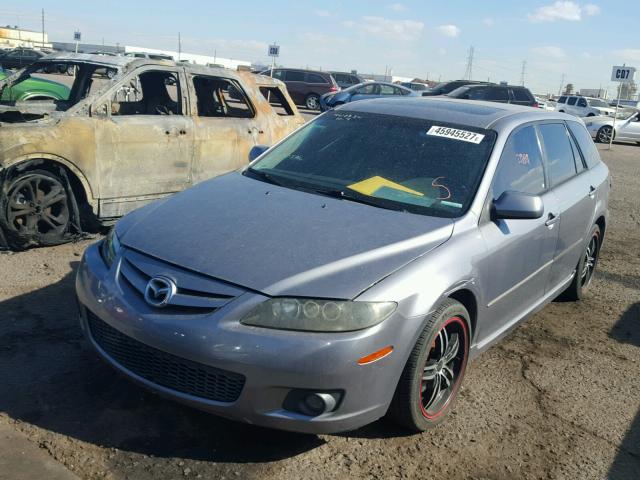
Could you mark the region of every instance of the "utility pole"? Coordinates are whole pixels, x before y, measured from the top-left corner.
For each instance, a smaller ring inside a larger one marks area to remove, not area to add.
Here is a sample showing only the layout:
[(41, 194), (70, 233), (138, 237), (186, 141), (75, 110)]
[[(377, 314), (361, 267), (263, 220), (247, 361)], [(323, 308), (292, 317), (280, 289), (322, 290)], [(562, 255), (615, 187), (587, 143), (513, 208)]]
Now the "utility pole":
[(467, 64), (465, 72), (464, 79), (471, 80), (472, 78), (473, 61), (474, 53), (474, 48), (472, 45), (469, 49), (468, 57), (467, 60)]
[(182, 33), (178, 32), (178, 61), (182, 60), (181, 59), (181, 34)]
[(560, 87), (558, 91), (558, 96), (560, 96), (562, 95), (562, 91), (564, 84), (565, 74), (563, 73), (562, 75)]
[(45, 46), (45, 16), (44, 9), (42, 9), (42, 46), (43, 50)]
[(527, 62), (525, 61), (522, 62), (521, 79), (521, 85), (524, 86), (525, 84), (526, 65)]

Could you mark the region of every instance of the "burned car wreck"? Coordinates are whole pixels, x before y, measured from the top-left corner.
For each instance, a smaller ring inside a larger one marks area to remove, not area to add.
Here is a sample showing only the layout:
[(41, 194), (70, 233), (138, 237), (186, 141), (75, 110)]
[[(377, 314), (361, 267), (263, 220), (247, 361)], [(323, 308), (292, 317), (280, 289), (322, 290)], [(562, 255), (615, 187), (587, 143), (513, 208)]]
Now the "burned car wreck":
[(247, 163), (249, 150), (256, 145), (272, 145), (304, 123), (281, 81), (244, 72), (157, 60), (78, 54), (61, 54), (50, 56), (0, 81), (0, 93), (53, 70), (75, 71), (68, 98), (25, 101), (0, 101), (0, 248), (21, 249), (38, 245), (51, 245), (66, 242), (83, 231), (97, 228), (144, 204), (182, 190), (202, 180), (234, 170)]

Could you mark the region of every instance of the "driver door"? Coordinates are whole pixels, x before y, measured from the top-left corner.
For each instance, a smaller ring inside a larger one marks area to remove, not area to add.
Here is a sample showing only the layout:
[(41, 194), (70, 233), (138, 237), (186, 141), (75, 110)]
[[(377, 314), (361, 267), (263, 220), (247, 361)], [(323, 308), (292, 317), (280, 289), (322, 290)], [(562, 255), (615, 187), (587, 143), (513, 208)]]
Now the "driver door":
[(185, 76), (182, 69), (175, 67), (147, 66), (134, 71), (113, 87), (95, 110), (96, 122), (96, 159), (100, 175), (100, 217), (113, 217), (120, 216), (153, 200), (187, 188), (191, 183), (191, 172), (194, 148), (194, 134), (193, 121), (188, 111)]
[[(548, 191), (536, 127), (529, 124), (512, 133), (505, 146), (493, 180), (492, 190), (479, 226), (479, 230), (486, 247), (486, 254), (479, 264), (480, 283), (484, 286), (486, 294), (483, 304), (489, 322), (478, 327), (480, 343), (489, 342), (519, 320), (523, 314), (535, 306), (545, 294), (551, 271), (558, 235), (558, 226), (554, 220), (559, 218), (557, 200), (553, 193)], [(541, 196), (544, 206), (543, 217), (536, 219), (491, 219), (491, 203), (506, 191), (514, 191)]]

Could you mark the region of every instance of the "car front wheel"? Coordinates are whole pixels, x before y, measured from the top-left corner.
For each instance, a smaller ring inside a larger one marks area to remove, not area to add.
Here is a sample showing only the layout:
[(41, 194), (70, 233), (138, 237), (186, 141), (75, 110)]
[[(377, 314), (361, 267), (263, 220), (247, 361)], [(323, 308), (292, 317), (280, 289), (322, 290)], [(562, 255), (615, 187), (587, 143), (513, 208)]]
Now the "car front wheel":
[(462, 304), (449, 298), (432, 314), (417, 341), (406, 364), (397, 387), (388, 415), (399, 424), (412, 431), (420, 432), (439, 424), (451, 409), (455, 400), (467, 366), (470, 340), (469, 323), (469, 313)]
[(50, 172), (43, 170), (35, 170), (26, 172), (13, 178), (5, 184), (0, 195), (0, 226), (4, 231), (8, 245), (12, 249), (19, 250), (34, 246), (57, 245), (71, 240), (74, 222), (77, 217), (77, 209), (73, 194), (67, 183)]
[(603, 143), (610, 143), (613, 130), (612, 126), (605, 125), (598, 130), (596, 138), (598, 142)]

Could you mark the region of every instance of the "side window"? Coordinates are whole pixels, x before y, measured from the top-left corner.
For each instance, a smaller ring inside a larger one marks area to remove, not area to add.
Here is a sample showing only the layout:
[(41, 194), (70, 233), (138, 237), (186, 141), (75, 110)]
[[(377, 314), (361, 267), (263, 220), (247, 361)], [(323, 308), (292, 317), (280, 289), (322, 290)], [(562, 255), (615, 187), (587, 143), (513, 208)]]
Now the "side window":
[(273, 78), (275, 78), (280, 80), (284, 80), (284, 72), (281, 70), (274, 70), (273, 73)]
[(379, 94), (382, 95), (394, 95), (395, 88), (389, 85), (383, 84), (381, 85), (380, 86), (380, 90)]
[(394, 95), (400, 96), (403, 95), (410, 93), (406, 91), (396, 87), (393, 87)]
[(310, 73), (308, 74), (307, 75), (307, 82), (310, 83), (323, 84), (328, 82), (322, 77), (323, 76), (316, 74)]
[(511, 91), (513, 91), (515, 101), (520, 102), (532, 102), (533, 100), (530, 95), (525, 89), (521, 88), (515, 88)]
[(476, 100), (483, 100), (488, 99), (488, 92), (486, 88), (468, 88), (459, 98), (465, 99)]
[(304, 82), (305, 80), (305, 73), (301, 71), (290, 70), (285, 72), (285, 80), (288, 81), (297, 81)]
[(586, 99), (582, 98), (579, 98), (577, 104), (577, 106), (582, 107), (588, 107)]
[(563, 124), (555, 123), (557, 124), (543, 124), (539, 126), (546, 154), (547, 169), (551, 186), (556, 186), (576, 174), (576, 168), (567, 130)]
[(376, 94), (376, 89), (377, 85), (372, 83), (369, 83), (359, 88), (356, 93), (358, 94), (367, 95), (371, 95)]
[(177, 73), (166, 71), (145, 71), (139, 75), (132, 77), (121, 85), (112, 98), (112, 115), (120, 116), (125, 115), (182, 115), (181, 94), (179, 79)]
[(251, 118), (255, 115), (250, 105), (244, 92), (237, 82), (231, 80), (218, 77), (204, 76), (194, 76), (193, 83), (196, 94), (198, 117)]
[(353, 85), (361, 83), (361, 81), (358, 77), (354, 76), (350, 76), (350, 81)]
[(541, 153), (535, 129), (530, 125), (517, 131), (510, 136), (503, 151), (494, 179), (492, 190), (493, 198), (497, 200), (504, 192), (509, 190), (538, 195), (546, 189)]
[(493, 87), (495, 88), (489, 88), (487, 93), (485, 97), (487, 101), (508, 102), (509, 100), (509, 96), (507, 88)]
[(577, 98), (578, 97), (569, 97), (567, 104), (572, 106), (576, 104)]
[(576, 140), (584, 158), (588, 168), (592, 168), (601, 162), (600, 156), (591, 136), (584, 126), (576, 122), (569, 121), (567, 124), (571, 132)]
[(585, 170), (585, 164), (584, 166), (582, 155), (572, 135), (568, 135), (570, 141), (571, 147), (573, 153), (577, 174)]
[(287, 116), (294, 115), (294, 111), (284, 95), (280, 89), (276, 87), (268, 87), (263, 86), (259, 87), (260, 91), (265, 98), (271, 105), (279, 116)]
[(566, 96), (562, 96), (558, 99), (558, 103), (566, 103), (567, 98)]
[(342, 74), (333, 74), (333, 76), (336, 82), (348, 83), (349, 81), (348, 77), (346, 75)]

